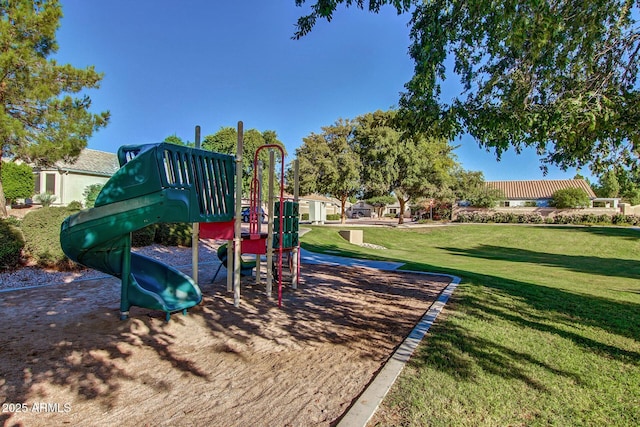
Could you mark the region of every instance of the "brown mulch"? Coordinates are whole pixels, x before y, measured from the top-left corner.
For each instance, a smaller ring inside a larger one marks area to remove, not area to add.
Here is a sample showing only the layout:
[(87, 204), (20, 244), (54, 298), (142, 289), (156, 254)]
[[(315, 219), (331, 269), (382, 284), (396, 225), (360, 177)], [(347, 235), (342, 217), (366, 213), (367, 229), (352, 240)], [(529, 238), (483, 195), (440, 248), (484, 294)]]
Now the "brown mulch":
[[(282, 309), (264, 295), (264, 287), (244, 278), (240, 308), (234, 308), (223, 278), (212, 284), (201, 285), (204, 301), (185, 316), (175, 313), (167, 324), (162, 313), (132, 307), (130, 320), (119, 321), (120, 283), (115, 279), (91, 280), (0, 294), (0, 306), (3, 317), (3, 332), (0, 336), (0, 421), (9, 426), (90, 425), (94, 426), (191, 425), (258, 426), (331, 425), (341, 417), (448, 283), (447, 278), (367, 269), (304, 265), (299, 289), (284, 288)], [(213, 271), (200, 272), (201, 283), (210, 282)]]

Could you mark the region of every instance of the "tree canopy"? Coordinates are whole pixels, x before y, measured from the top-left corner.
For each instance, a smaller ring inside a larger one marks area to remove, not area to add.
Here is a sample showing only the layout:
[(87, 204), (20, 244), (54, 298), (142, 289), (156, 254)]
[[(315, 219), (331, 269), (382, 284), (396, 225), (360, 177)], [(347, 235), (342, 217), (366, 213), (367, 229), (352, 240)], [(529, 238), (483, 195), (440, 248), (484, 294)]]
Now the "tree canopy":
[[(108, 123), (109, 112), (94, 114), (90, 112), (91, 98), (82, 91), (98, 87), (103, 75), (90, 66), (80, 70), (69, 64), (60, 65), (55, 59), (48, 58), (59, 49), (55, 38), (62, 12), (59, 0), (17, 0), (0, 2), (0, 141), (3, 155), (38, 165), (50, 165), (61, 159), (73, 161), (86, 146), (88, 138), (96, 131)], [(0, 214), (6, 215), (4, 191), (0, 180)]]
[(357, 126), (354, 132), (355, 145), (362, 163), (362, 184), (365, 195), (380, 196), (393, 194), (399, 200), (400, 208), (399, 223), (403, 223), (403, 214), (409, 201), (425, 197), (437, 198), (442, 195), (442, 191), (449, 186), (450, 174), (456, 164), (452, 152), (453, 148), (444, 138), (438, 137), (430, 138), (420, 134), (407, 135), (398, 130), (395, 111), (377, 111), (356, 118)]
[[(411, 11), (410, 54), (415, 63), (414, 76), (406, 85), (399, 103), (404, 125), (410, 131), (436, 132), (450, 138), (467, 131), (483, 146), (494, 150), (498, 158), (509, 147), (519, 151), (525, 147), (536, 148), (544, 170), (549, 163), (564, 168), (587, 165), (597, 174), (613, 164), (623, 165), (629, 173), (637, 173), (640, 154), (638, 123), (640, 116), (640, 99), (637, 82), (640, 53), (640, 32), (635, 19), (640, 14), (640, 3), (629, 0), (603, 0), (588, 3), (574, 0), (542, 1), (538, 0), (500, 1), (429, 0), (425, 1), (369, 0), (367, 9), (375, 13), (385, 4), (394, 6), (399, 13)], [(300, 18), (294, 38), (299, 38), (310, 31), (318, 18), (330, 20), (339, 5), (365, 8), (364, 0), (316, 0), (311, 7), (311, 13)], [(453, 76), (458, 76), (462, 89), (448, 100), (443, 95), (442, 84)], [(296, 0), (297, 7), (303, 5), (306, 0)]]
[(353, 136), (354, 124), (352, 120), (339, 119), (333, 125), (322, 127), (322, 134), (312, 133), (303, 139), (303, 145), (296, 149), (296, 156), (299, 161), (300, 180), (299, 178), (300, 193), (305, 195), (313, 193), (318, 193), (335, 197), (341, 201), (341, 219), (344, 224), (346, 217), (346, 203), (350, 197), (354, 196), (361, 190), (360, 177), (360, 159), (353, 146)]
[[(243, 194), (248, 196), (250, 192), (250, 184), (253, 177), (253, 167), (255, 154), (259, 147), (266, 144), (273, 144), (281, 146), (284, 150), (284, 144), (279, 140), (275, 131), (271, 130), (267, 130), (262, 132), (256, 129), (244, 130), (243, 141), (243, 153), (242, 157), (243, 171)], [(204, 137), (201, 145), (203, 149), (225, 154), (230, 154), (235, 155), (237, 150), (237, 129), (233, 127), (222, 127), (215, 133)], [(260, 159), (266, 165), (268, 161), (268, 152), (261, 152)], [(276, 179), (280, 178), (276, 171)], [(276, 163), (280, 157), (276, 156)]]

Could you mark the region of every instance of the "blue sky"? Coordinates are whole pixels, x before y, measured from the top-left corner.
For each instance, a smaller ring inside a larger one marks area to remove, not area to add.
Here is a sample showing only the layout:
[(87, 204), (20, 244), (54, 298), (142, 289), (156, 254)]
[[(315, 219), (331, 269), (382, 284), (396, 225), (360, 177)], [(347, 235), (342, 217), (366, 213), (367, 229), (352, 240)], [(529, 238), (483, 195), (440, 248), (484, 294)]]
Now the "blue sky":
[[(388, 6), (377, 15), (354, 9), (340, 9), (331, 23), (319, 22), (313, 32), (301, 40), (291, 40), (296, 20), (309, 9), (295, 7), (294, 0), (253, 0), (231, 1), (187, 0), (181, 2), (162, 0), (61, 0), (64, 15), (57, 37), (60, 48), (55, 59), (79, 67), (92, 65), (105, 75), (100, 89), (89, 91), (95, 111), (111, 110), (111, 123), (91, 138), (89, 148), (115, 152), (120, 145), (159, 142), (171, 134), (193, 142), (195, 125), (201, 125), (203, 136), (214, 133), (222, 126), (234, 126), (241, 119), (246, 129), (275, 130), (289, 153), (289, 161), (304, 137), (341, 118), (353, 118), (364, 113), (396, 106), (404, 85), (413, 75), (413, 63), (408, 55), (409, 38), (408, 15), (398, 15)], [(469, 136), (453, 142), (458, 160), (465, 169), (482, 171), (487, 180), (544, 179), (533, 149), (518, 155), (510, 151), (498, 163), (493, 153), (486, 152)], [(571, 179), (576, 170), (564, 172), (551, 167), (546, 179)]]

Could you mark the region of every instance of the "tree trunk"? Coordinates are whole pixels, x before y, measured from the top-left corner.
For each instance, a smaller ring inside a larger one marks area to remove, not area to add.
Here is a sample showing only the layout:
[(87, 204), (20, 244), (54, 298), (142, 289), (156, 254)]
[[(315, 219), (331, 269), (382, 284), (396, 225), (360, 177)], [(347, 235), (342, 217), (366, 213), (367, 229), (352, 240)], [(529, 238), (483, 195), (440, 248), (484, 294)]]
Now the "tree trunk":
[(403, 224), (404, 222), (404, 215), (406, 203), (408, 202), (408, 198), (406, 201), (403, 197), (399, 197), (398, 199), (400, 206), (400, 211), (398, 219), (398, 224)]
[(8, 213), (6, 207), (6, 200), (2, 183), (1, 174), (2, 164), (2, 160), (0, 160), (0, 218), (6, 218), (8, 217)]
[(341, 224), (345, 224), (346, 222), (346, 204), (347, 198), (348, 198), (346, 194), (342, 194), (341, 197)]

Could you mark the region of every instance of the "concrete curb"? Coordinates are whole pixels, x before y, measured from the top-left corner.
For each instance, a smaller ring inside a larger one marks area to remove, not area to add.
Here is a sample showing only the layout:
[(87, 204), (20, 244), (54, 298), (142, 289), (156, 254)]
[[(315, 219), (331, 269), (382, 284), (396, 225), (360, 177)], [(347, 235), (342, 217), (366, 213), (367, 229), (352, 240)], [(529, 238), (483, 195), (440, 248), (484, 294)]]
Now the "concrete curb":
[(371, 419), (388, 392), (428, 331), (461, 281), (459, 277), (451, 275), (423, 272), (397, 270), (403, 263), (386, 262), (363, 260), (330, 255), (318, 254), (304, 250), (301, 254), (303, 262), (314, 264), (324, 264), (371, 268), (377, 269), (381, 271), (399, 271), (414, 274), (421, 274), (451, 278), (449, 285), (445, 288), (409, 334), (384, 365), (373, 380), (345, 413), (337, 424), (338, 427), (364, 427)]

